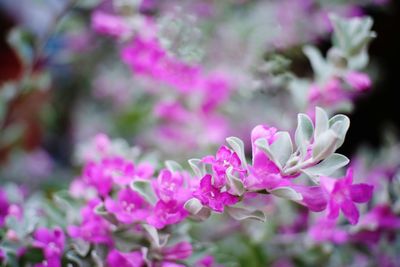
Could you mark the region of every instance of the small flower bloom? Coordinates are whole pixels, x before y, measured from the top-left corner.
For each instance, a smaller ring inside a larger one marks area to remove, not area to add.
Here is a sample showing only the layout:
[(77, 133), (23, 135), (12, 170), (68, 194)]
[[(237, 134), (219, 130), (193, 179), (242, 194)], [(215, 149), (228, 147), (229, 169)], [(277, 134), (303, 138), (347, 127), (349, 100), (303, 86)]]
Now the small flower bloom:
[(130, 31), (128, 24), (120, 17), (108, 14), (101, 11), (95, 11), (92, 16), (92, 28), (97, 32), (102, 34), (106, 34), (115, 37), (122, 37), (127, 35)]
[(55, 266), (53, 267), (61, 266), (61, 257), (64, 249), (65, 239), (64, 232), (59, 228), (55, 228), (54, 230), (50, 230), (46, 228), (41, 227), (36, 230), (33, 235), (34, 240), (33, 242), (33, 246), (42, 249), (44, 254), (45, 259), (45, 263), (41, 264), (52, 264), (50, 266)]
[(149, 214), (149, 209), (150, 207), (140, 195), (129, 188), (125, 188), (118, 192), (117, 200), (114, 200), (108, 197), (105, 201), (105, 207), (109, 212), (114, 214), (118, 221), (128, 224), (138, 221), (144, 220)]
[(93, 199), (87, 203), (87, 205), (81, 211), (82, 222), (80, 226), (76, 226), (72, 225), (68, 227), (68, 234), (73, 238), (80, 238), (86, 241), (96, 244), (112, 244), (111, 233), (111, 227), (110, 223), (103, 218), (98, 215), (94, 212), (95, 207), (102, 202), (98, 199)]
[(180, 242), (171, 247), (166, 247), (162, 249), (163, 259), (165, 261), (171, 261), (182, 260), (187, 258), (191, 256), (193, 251), (192, 246), (189, 242)]
[(340, 229), (336, 224), (336, 220), (332, 220), (327, 218), (322, 218), (317, 221), (317, 222), (313, 224), (309, 231), (310, 231), (310, 235), (313, 240), (318, 243), (327, 242), (332, 242), (336, 244), (342, 244), (349, 240), (347, 239), (349, 238), (348, 233), (344, 230)]
[(203, 205), (206, 205), (212, 209), (217, 212), (223, 212), (225, 206), (235, 205), (238, 201), (237, 197), (227, 192), (221, 192), (221, 189), (216, 187), (212, 185), (212, 176), (208, 174), (201, 179), (199, 188), (194, 192), (193, 191), (193, 196), (197, 198), (201, 201)]
[(162, 229), (167, 225), (174, 224), (178, 223), (184, 219), (188, 216), (188, 212), (183, 208), (184, 202), (179, 202), (175, 200), (172, 200), (168, 202), (164, 202), (160, 199), (156, 204), (153, 210), (151, 215), (147, 218), (147, 222), (152, 225), (158, 229)]
[(361, 72), (353, 71), (351, 72), (349, 72), (345, 77), (345, 81), (351, 86), (358, 91), (364, 91), (370, 89), (372, 83), (370, 77), (366, 74)]
[(357, 224), (359, 217), (359, 211), (354, 203), (364, 203), (369, 201), (372, 196), (373, 186), (366, 184), (362, 183), (353, 185), (353, 169), (349, 168), (345, 177), (337, 180), (332, 178), (326, 177), (321, 177), (320, 183), (329, 195), (328, 206), (328, 219), (336, 219), (339, 215), (340, 209), (351, 224)]
[(237, 154), (229, 149), (229, 148), (225, 146), (221, 146), (217, 152), (216, 157), (212, 156), (208, 156), (203, 158), (202, 160), (204, 163), (211, 164), (214, 172), (214, 181), (213, 185), (219, 188), (224, 186), (226, 182), (226, 171), (229, 167), (233, 167), (233, 171), (240, 173), (242, 173), (245, 171), (241, 167), (241, 162)]
[(142, 253), (138, 251), (130, 252), (121, 252), (115, 249), (114, 249), (109, 252), (109, 253), (107, 257), (107, 262), (108, 266), (129, 267), (140, 267), (144, 266), (144, 262)]
[(0, 189), (0, 227), (4, 226), (5, 219), (9, 212), (9, 203), (7, 199), (6, 195), (4, 191)]

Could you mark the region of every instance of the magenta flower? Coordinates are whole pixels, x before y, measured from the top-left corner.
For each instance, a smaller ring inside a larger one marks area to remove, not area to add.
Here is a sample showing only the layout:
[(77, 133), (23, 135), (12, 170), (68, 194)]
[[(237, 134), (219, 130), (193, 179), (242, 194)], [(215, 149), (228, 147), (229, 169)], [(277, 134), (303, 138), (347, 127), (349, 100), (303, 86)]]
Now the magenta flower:
[(94, 212), (95, 207), (99, 205), (102, 202), (98, 199), (93, 199), (87, 203), (87, 206), (82, 209), (81, 212), (82, 221), (79, 227), (74, 225), (68, 226), (68, 234), (73, 238), (80, 238), (88, 242), (96, 244), (112, 244), (111, 231), (111, 224), (103, 218), (98, 215)]
[(166, 247), (162, 249), (163, 259), (165, 261), (173, 261), (182, 260), (187, 258), (191, 256), (193, 251), (192, 246), (189, 242), (180, 242), (171, 247)]
[(235, 205), (238, 201), (237, 197), (227, 192), (221, 192), (221, 189), (216, 187), (212, 185), (212, 176), (208, 174), (201, 179), (199, 188), (193, 192), (193, 196), (199, 199), (203, 205), (205, 205), (217, 212), (223, 212), (225, 206)]
[(121, 252), (115, 249), (114, 249), (109, 252), (109, 253), (107, 257), (107, 262), (108, 266), (129, 267), (140, 267), (144, 266), (144, 262), (142, 253), (138, 251), (130, 252)]
[(50, 230), (46, 228), (40, 227), (34, 232), (33, 237), (34, 239), (32, 244), (34, 247), (42, 249), (44, 254), (45, 262), (43, 262), (44, 266), (52, 266), (56, 267), (61, 266), (61, 258), (63, 253), (65, 241), (65, 236), (63, 231), (59, 228), (55, 228), (54, 230)]
[(364, 203), (369, 201), (372, 196), (373, 186), (366, 184), (362, 183), (353, 185), (353, 169), (349, 168), (346, 174), (346, 176), (340, 179), (335, 179), (327, 177), (321, 177), (320, 183), (329, 196), (328, 199), (328, 219), (336, 219), (339, 215), (340, 209), (351, 224), (357, 224), (359, 217), (359, 211), (354, 203)]
[(147, 222), (152, 225), (158, 229), (162, 229), (167, 225), (176, 224), (183, 220), (188, 216), (188, 212), (183, 208), (184, 202), (179, 202), (175, 200), (172, 200), (168, 202), (164, 202), (161, 200), (159, 200), (152, 211), (152, 214), (147, 218)]
[(92, 16), (92, 28), (97, 32), (103, 34), (109, 35), (115, 37), (122, 37), (127, 35), (131, 32), (130, 31), (128, 24), (120, 17), (108, 14), (101, 11), (95, 11)]
[(91, 162), (87, 163), (84, 169), (83, 174), (83, 180), (90, 186), (94, 187), (98, 191), (99, 195), (104, 197), (108, 195), (112, 189), (114, 183), (121, 186), (125, 186), (135, 179), (135, 168), (132, 162), (124, 159), (124, 158), (115, 156), (102, 159), (99, 163)]
[(345, 81), (351, 86), (358, 91), (364, 91), (370, 89), (372, 83), (370, 77), (366, 74), (361, 72), (353, 71), (351, 72), (349, 72), (345, 77)]
[(140, 195), (129, 188), (118, 191), (117, 201), (108, 197), (105, 201), (105, 207), (110, 213), (114, 214), (118, 221), (123, 223), (128, 224), (138, 221), (142, 221), (149, 215), (149, 211), (150, 207)]
[(188, 174), (184, 172), (172, 172), (166, 169), (161, 170), (156, 183), (152, 184), (159, 199), (165, 202), (173, 200), (179, 200), (186, 201), (190, 197), (190, 193), (189, 189), (185, 187), (190, 178)]
[(342, 244), (348, 241), (349, 237), (348, 233), (344, 230), (340, 229), (336, 224), (336, 220), (332, 220), (327, 218), (320, 218), (317, 222), (312, 225), (309, 231), (311, 237), (314, 241), (318, 243), (327, 242), (332, 242), (336, 244)]
[(5, 193), (1, 188), (0, 191), (0, 227), (3, 227), (5, 222), (5, 218), (6, 218), (9, 212), (9, 206), (10, 206)]
[(211, 165), (214, 172), (214, 181), (213, 185), (219, 188), (224, 186), (226, 182), (226, 171), (229, 167), (233, 167), (233, 171), (243, 174), (245, 171), (241, 167), (241, 163), (240, 159), (236, 153), (232, 151), (226, 146), (221, 146), (217, 152), (216, 157), (212, 156), (207, 156), (202, 159), (203, 162)]

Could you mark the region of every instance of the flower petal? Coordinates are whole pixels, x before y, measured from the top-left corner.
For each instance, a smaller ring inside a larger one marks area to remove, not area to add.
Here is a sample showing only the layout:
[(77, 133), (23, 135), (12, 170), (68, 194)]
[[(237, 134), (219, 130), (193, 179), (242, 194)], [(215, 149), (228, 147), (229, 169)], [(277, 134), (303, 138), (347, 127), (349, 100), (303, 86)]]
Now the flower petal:
[(371, 199), (373, 190), (373, 186), (368, 184), (360, 183), (362, 184), (356, 184), (351, 186), (350, 191), (351, 200), (357, 203), (363, 203), (367, 202)]

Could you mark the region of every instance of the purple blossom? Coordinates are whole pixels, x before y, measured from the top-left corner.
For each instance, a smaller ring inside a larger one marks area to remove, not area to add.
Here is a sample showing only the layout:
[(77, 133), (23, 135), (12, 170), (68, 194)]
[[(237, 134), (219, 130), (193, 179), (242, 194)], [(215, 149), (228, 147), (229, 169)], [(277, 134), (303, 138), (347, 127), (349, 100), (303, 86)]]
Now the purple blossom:
[(5, 219), (9, 212), (9, 206), (10, 206), (5, 193), (1, 188), (0, 190), (0, 227), (3, 227), (5, 222)]
[(349, 168), (346, 174), (346, 176), (340, 179), (335, 179), (328, 177), (321, 177), (320, 183), (329, 196), (328, 199), (328, 219), (336, 219), (339, 215), (340, 209), (351, 224), (357, 224), (359, 217), (359, 211), (354, 203), (364, 203), (369, 201), (372, 196), (373, 186), (366, 184), (362, 183), (358, 184), (353, 184), (353, 169)]
[(107, 257), (107, 262), (108, 266), (129, 267), (140, 267), (144, 266), (144, 262), (142, 253), (138, 251), (130, 252), (121, 252), (115, 249), (114, 249), (109, 252), (109, 253)]
[(44, 266), (52, 266), (56, 267), (61, 266), (61, 259), (64, 248), (65, 241), (65, 237), (64, 233), (60, 228), (56, 228), (53, 230), (41, 227), (34, 232), (33, 237), (34, 239), (32, 245), (37, 248), (39, 248), (43, 250), (45, 261), (41, 264)]
[(360, 72), (354, 71), (350, 71), (345, 77), (346, 82), (351, 86), (358, 91), (364, 91), (370, 89), (372, 83), (370, 78), (367, 74)]
[(183, 208), (184, 202), (179, 202), (175, 200), (172, 200), (168, 202), (164, 202), (161, 200), (159, 200), (152, 211), (151, 215), (147, 218), (147, 222), (152, 225), (158, 229), (162, 229), (167, 225), (174, 224), (178, 223), (184, 219), (188, 216), (188, 212)]
[(162, 249), (163, 259), (165, 261), (173, 261), (182, 260), (187, 258), (191, 256), (193, 251), (192, 245), (188, 242), (182, 242), (177, 243), (173, 246), (169, 247), (166, 247)]
[(102, 12), (103, 11), (95, 11), (92, 16), (92, 28), (97, 32), (103, 34), (109, 35), (115, 37), (123, 37), (129, 34), (130, 32), (129, 25), (120, 17)]
[(128, 224), (138, 221), (142, 221), (149, 215), (150, 209), (149, 205), (140, 195), (129, 188), (119, 190), (117, 200), (110, 198), (105, 199), (105, 207), (110, 213), (114, 214), (118, 221), (123, 223)]
[(211, 165), (214, 172), (214, 178), (213, 185), (219, 188), (224, 186), (226, 182), (226, 171), (229, 167), (233, 167), (233, 171), (243, 175), (245, 171), (241, 167), (241, 161), (237, 154), (229, 149), (229, 148), (225, 146), (221, 146), (217, 152), (215, 157), (213, 156), (207, 156), (202, 159), (203, 162)]
[(332, 242), (336, 244), (342, 244), (348, 241), (349, 237), (348, 233), (346, 231), (339, 228), (336, 223), (336, 220), (332, 220), (327, 218), (320, 218), (317, 222), (313, 224), (309, 230), (310, 235), (313, 240), (318, 243), (327, 242)]
[(235, 205), (238, 201), (237, 197), (227, 192), (222, 192), (220, 188), (213, 186), (212, 181), (212, 176), (208, 174), (201, 179), (199, 188), (193, 192), (193, 196), (199, 199), (203, 205), (205, 205), (209, 207), (213, 210), (217, 212), (223, 212), (225, 206)]
[(103, 218), (98, 215), (94, 212), (95, 207), (99, 205), (102, 202), (98, 199), (93, 199), (87, 203), (87, 204), (81, 211), (82, 223), (78, 226), (72, 225), (68, 227), (68, 234), (73, 238), (80, 238), (88, 242), (96, 244), (112, 244), (111, 231), (111, 227), (110, 223)]
[(114, 183), (118, 185), (123, 186), (128, 184), (135, 179), (135, 168), (133, 163), (121, 157), (114, 156), (116, 157), (108, 157), (103, 159), (99, 162), (91, 162), (87, 163), (84, 169), (83, 174), (83, 180), (89, 185), (95, 188), (101, 196), (107, 196), (110, 192), (112, 188)]

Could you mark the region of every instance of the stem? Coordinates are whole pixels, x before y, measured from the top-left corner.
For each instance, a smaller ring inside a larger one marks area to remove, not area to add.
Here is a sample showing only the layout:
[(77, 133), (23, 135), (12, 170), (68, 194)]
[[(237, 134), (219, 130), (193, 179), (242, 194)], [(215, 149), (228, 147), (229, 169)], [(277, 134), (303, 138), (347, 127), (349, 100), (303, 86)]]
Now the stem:
[(285, 175), (289, 175), (297, 172), (304, 168), (314, 164), (315, 163), (313, 158), (309, 158), (308, 160), (301, 162), (296, 165), (285, 170), (283, 170), (283, 174)]

